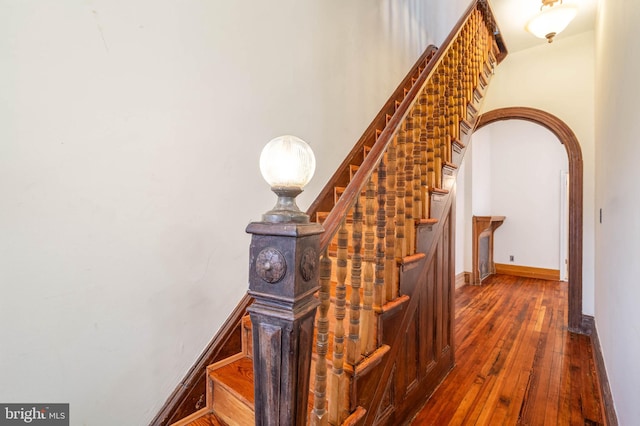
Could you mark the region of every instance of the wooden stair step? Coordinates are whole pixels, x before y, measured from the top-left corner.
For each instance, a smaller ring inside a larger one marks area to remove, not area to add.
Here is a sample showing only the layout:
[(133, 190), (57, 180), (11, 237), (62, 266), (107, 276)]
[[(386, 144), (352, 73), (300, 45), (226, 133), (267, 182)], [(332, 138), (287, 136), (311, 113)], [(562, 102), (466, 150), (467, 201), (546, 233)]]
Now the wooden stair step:
[(243, 354), (239, 354), (208, 368), (208, 374), (210, 385), (211, 409), (224, 422), (230, 426), (247, 426), (255, 424), (254, 403), (253, 362), (251, 358)]
[(461, 151), (465, 149), (466, 147), (466, 145), (458, 139), (457, 138), (453, 138), (455, 139), (452, 139), (452, 144), (453, 148), (459, 150), (457, 151)]
[(358, 165), (350, 164), (349, 167), (349, 175), (351, 181), (358, 170), (359, 170), (360, 166)]
[(229, 426), (217, 417), (215, 413), (211, 412), (208, 412), (198, 417), (193, 420), (186, 422), (187, 423), (179, 422), (171, 426)]
[(453, 163), (445, 161), (443, 164), (443, 169), (457, 170), (458, 168), (458, 166)]
[[(361, 167), (358, 165), (350, 164), (349, 167), (349, 172), (350, 180), (352, 180), (356, 173), (359, 169)], [(378, 170), (376, 167), (372, 173), (370, 177), (373, 181), (375, 183), (377, 183), (377, 178)], [(364, 191), (366, 191), (366, 185), (363, 190), (363, 194), (364, 196)]]
[(450, 191), (446, 189), (439, 188), (433, 187), (429, 187), (428, 190), (430, 194), (446, 195), (449, 194)]
[(472, 103), (468, 103), (467, 106), (467, 121), (469, 122), (473, 122), (478, 113), (477, 109), (475, 107)]
[(341, 186), (338, 186), (334, 187), (334, 203), (337, 203), (339, 199), (345, 191), (346, 187)]

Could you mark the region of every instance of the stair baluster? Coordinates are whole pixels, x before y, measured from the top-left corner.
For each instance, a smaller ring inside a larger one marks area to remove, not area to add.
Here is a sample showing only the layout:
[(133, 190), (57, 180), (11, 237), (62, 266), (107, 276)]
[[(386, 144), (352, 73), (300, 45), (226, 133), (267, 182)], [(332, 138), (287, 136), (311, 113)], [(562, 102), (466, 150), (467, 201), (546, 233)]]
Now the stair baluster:
[(320, 261), (319, 279), (320, 285), (320, 289), (318, 293), (320, 304), (318, 309), (317, 320), (316, 350), (317, 356), (315, 367), (314, 406), (310, 418), (310, 422), (312, 426), (326, 426), (328, 423), (327, 398), (327, 359), (329, 332), (329, 323), (328, 312), (330, 304), (330, 296), (331, 274), (332, 262), (325, 249), (322, 254)]
[(361, 354), (365, 356), (371, 353), (376, 348), (375, 333), (375, 314), (373, 310), (374, 298), (374, 274), (375, 252), (375, 235), (374, 231), (375, 217), (375, 208), (374, 204), (375, 196), (375, 185), (371, 177), (367, 185), (365, 200), (365, 222), (364, 245), (364, 266), (363, 270), (364, 274), (363, 299), (361, 321)]
[(397, 296), (397, 267), (395, 255), (396, 251), (395, 225), (396, 207), (396, 171), (397, 167), (396, 160), (396, 137), (390, 144), (387, 151), (387, 195), (386, 218), (385, 270), (385, 275), (386, 301), (393, 301)]
[(385, 211), (386, 197), (387, 174), (384, 157), (378, 166), (377, 175), (378, 180), (377, 191), (377, 197), (378, 207), (376, 219), (376, 235), (377, 239), (376, 250), (375, 280), (374, 287), (374, 308), (376, 312), (381, 312), (383, 306), (386, 301), (385, 288), (385, 248), (386, 244), (385, 240), (386, 236), (386, 209)]
[(406, 132), (405, 125), (403, 122), (398, 133), (397, 142), (396, 183), (396, 213), (395, 217), (396, 225), (396, 259), (402, 259), (407, 256), (407, 248), (405, 240), (405, 233), (406, 229), (405, 222), (406, 215), (405, 211), (406, 199), (406, 177), (405, 173), (406, 163)]
[(333, 425), (340, 424), (348, 413), (347, 401), (348, 387), (348, 380), (344, 371), (344, 351), (345, 347), (344, 342), (345, 338), (344, 319), (346, 315), (346, 290), (347, 262), (348, 232), (346, 228), (346, 217), (341, 224), (337, 236), (337, 283), (335, 289), (335, 321), (332, 371), (330, 376), (329, 387), (330, 387), (328, 404), (329, 410), (329, 423)]
[(351, 291), (349, 315), (349, 330), (347, 342), (347, 362), (352, 365), (357, 364), (361, 357), (360, 322), (360, 292), (362, 276), (362, 257), (361, 253), (362, 245), (362, 206), (359, 196), (353, 209), (352, 240), (353, 253), (351, 263)]

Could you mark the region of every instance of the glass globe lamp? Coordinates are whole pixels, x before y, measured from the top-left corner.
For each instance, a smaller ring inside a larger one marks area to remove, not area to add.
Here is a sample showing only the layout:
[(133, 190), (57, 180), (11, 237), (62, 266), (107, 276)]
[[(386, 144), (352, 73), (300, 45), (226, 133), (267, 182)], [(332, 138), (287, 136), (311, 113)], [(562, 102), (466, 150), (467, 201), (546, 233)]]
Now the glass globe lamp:
[(273, 209), (263, 215), (263, 221), (274, 223), (292, 222), (299, 223), (309, 223), (309, 217), (299, 209), (294, 199), (300, 194), (311, 179), (314, 173), (316, 164), (313, 152), (308, 144), (298, 137), (287, 135), (274, 138), (264, 146), (260, 156), (260, 167), (261, 173), (266, 182), (270, 185), (271, 189), (278, 197), (277, 203)]
[(563, 31), (576, 16), (578, 7), (574, 4), (563, 4), (562, 0), (557, 4), (559, 0), (542, 0), (543, 4), (539, 13), (528, 21), (525, 27), (528, 32), (539, 38), (547, 39), (550, 44), (556, 35)]

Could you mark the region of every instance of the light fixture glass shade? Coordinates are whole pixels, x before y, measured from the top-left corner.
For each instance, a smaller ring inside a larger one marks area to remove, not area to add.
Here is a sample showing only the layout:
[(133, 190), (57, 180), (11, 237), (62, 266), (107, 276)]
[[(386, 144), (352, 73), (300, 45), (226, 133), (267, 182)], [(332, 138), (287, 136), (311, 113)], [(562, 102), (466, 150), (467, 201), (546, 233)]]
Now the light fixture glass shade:
[(314, 155), (309, 145), (300, 138), (290, 135), (285, 135), (272, 139), (263, 149), (260, 156), (260, 168), (262, 176), (272, 188), (295, 188), (302, 189), (311, 179), (315, 171), (316, 164)]
[(573, 4), (560, 4), (556, 5), (543, 6), (541, 12), (529, 20), (525, 26), (526, 30), (535, 36), (552, 42), (554, 36), (558, 34), (565, 29), (568, 25), (575, 17), (577, 13), (577, 5)]

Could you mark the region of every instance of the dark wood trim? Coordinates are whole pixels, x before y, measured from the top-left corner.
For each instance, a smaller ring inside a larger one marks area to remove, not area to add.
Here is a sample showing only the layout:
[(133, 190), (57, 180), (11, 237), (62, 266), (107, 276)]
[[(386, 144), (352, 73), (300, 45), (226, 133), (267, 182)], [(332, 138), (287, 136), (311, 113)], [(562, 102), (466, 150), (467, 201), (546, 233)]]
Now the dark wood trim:
[(604, 360), (595, 322), (593, 316), (583, 315), (583, 325), (584, 329), (590, 331), (590, 338), (593, 350), (594, 358), (599, 386), (600, 395), (603, 406), (603, 416), (608, 426), (617, 426), (618, 422), (612, 395), (605, 366)]
[(457, 289), (465, 285), (468, 285), (470, 282), (471, 273), (469, 272), (464, 272), (464, 271), (457, 274), (456, 273), (455, 280), (455, 288)]
[[(472, 218), (472, 275), (471, 284), (476, 285), (481, 285), (482, 281), (490, 275), (496, 273), (496, 266), (494, 262), (494, 231), (503, 224), (506, 216), (473, 216)], [(489, 238), (488, 257), (488, 269), (486, 275), (483, 276), (480, 270), (480, 238)]]
[(582, 323), (582, 273), (583, 251), (583, 162), (580, 144), (576, 136), (569, 126), (557, 117), (545, 111), (527, 107), (508, 107), (490, 111), (481, 115), (478, 120), (476, 130), (492, 123), (503, 120), (516, 119), (524, 120), (536, 123), (548, 129), (556, 135), (565, 148), (568, 156), (570, 182), (569, 187), (569, 289), (568, 312), (568, 326), (570, 331), (578, 333), (585, 333)]
[(560, 271), (557, 269), (551, 269), (535, 267), (515, 265), (495, 263), (495, 273), (515, 276), (520, 277), (541, 279), (545, 280), (560, 281)]
[(205, 407), (206, 403), (206, 374), (207, 366), (241, 351), (241, 322), (247, 308), (254, 301), (251, 296), (245, 295), (218, 332), (208, 345), (184, 378), (169, 397), (154, 419), (150, 422), (150, 426), (165, 426), (182, 419)]

